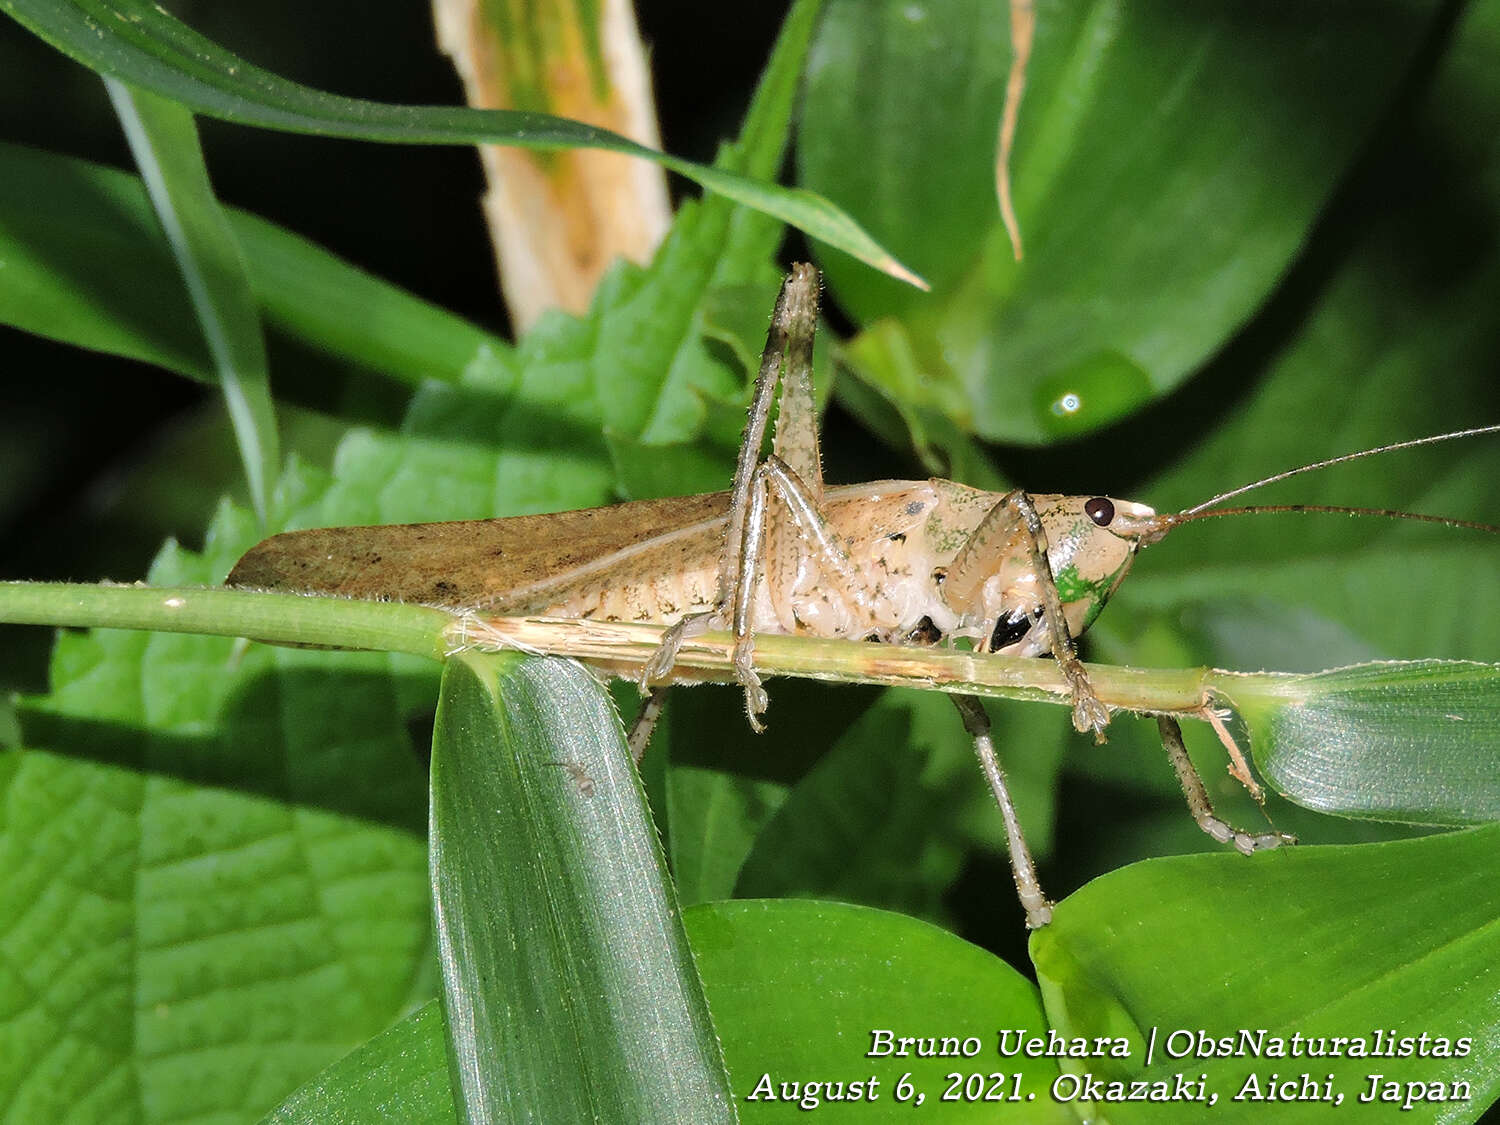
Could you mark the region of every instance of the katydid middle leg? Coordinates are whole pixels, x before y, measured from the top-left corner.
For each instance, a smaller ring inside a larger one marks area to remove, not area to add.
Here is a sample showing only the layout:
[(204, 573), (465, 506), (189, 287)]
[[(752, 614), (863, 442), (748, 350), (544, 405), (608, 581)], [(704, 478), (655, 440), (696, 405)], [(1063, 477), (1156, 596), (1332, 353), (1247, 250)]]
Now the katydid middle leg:
[(1157, 715), (1157, 721), (1164, 748), (1177, 776), (1193, 818), (1203, 831), (1221, 843), (1232, 843), (1243, 855), (1296, 843), (1296, 837), (1274, 830), (1262, 833), (1253, 833), (1234, 827), (1216, 815), (1203, 780), (1188, 755), (1178, 722), (1169, 715)]
[(953, 694), (950, 698), (958, 710), (966, 729), (974, 742), (975, 751), (1002, 814), (1012, 870), (1019, 898), (1026, 913), (1027, 929), (1037, 929), (1051, 922), (1053, 905), (1041, 889), (1031, 854), (1025, 841), (1005, 777), (994, 750), (990, 722), (980, 700), (972, 696)]
[(651, 689), (644, 699), (640, 709), (631, 725), (627, 735), (627, 744), (634, 762), (639, 766), (655, 729), (665, 704), (668, 686), (662, 685)]

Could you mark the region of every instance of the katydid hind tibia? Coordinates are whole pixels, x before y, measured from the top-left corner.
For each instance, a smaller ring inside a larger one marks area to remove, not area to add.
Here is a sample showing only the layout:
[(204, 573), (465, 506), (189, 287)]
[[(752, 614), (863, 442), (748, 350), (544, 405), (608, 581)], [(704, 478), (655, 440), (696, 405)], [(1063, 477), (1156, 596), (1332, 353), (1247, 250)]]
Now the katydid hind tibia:
[[(294, 531), (271, 537), (248, 552), (228, 577), (228, 585), (427, 604), (475, 615), (522, 615), (649, 623), (668, 627), (655, 655), (633, 674), (650, 693), (630, 737), (638, 757), (669, 684), (704, 677), (673, 668), (680, 644), (695, 632), (728, 629), (734, 634), (733, 677), (745, 691), (748, 718), (757, 731), (768, 703), (753, 660), (755, 635), (793, 634), (923, 645), (963, 642), (978, 652), (1055, 659), (1069, 687), (1074, 725), (1102, 742), (1110, 711), (1094, 693), (1073, 645), (1124, 578), (1137, 552), (1183, 522), (1287, 507), (1215, 508), (1250, 489), (1344, 460), (1499, 429), (1499, 425), (1380, 447), (1281, 473), (1172, 515), (1111, 497), (987, 492), (945, 480), (892, 480), (824, 487), (811, 374), (820, 280), (811, 265), (794, 266), (777, 300), (730, 491), (555, 514), (457, 522)], [(1029, 928), (1044, 925), (1051, 917), (990, 740), (988, 719), (977, 698), (953, 695), (1005, 821), (1013, 871)], [(1247, 853), (1292, 841), (1275, 830), (1252, 834), (1215, 817), (1205, 787), (1187, 757), (1173, 716), (1158, 716), (1162, 737), (1196, 822), (1210, 835)], [(1234, 772), (1254, 791), (1254, 783), (1232, 740), (1215, 724), (1235, 760)], [(769, 456), (761, 450), (779, 387), (779, 411)], [(1395, 512), (1376, 513), (1474, 527), (1483, 525)], [(1356, 511), (1318, 506), (1292, 506), (1299, 511)]]

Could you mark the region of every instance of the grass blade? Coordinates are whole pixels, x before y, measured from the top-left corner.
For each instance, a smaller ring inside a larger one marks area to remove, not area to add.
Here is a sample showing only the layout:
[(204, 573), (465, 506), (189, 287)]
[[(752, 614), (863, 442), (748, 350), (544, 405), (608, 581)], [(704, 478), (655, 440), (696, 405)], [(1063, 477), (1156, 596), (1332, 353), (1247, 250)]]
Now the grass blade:
[(1367, 664), (1289, 678), (1280, 692), (1274, 680), (1261, 680), (1274, 691), (1246, 697), (1241, 709), (1251, 729), (1253, 754), (1268, 780), (1282, 793), (1306, 807), (1345, 816), (1426, 824), (1463, 825), (1500, 820), (1500, 784), (1495, 752), (1500, 743), (1500, 669), (1476, 662), (1426, 660)]
[[(92, 162), (0, 142), (0, 252), (7, 264), (0, 274), (0, 322), (82, 347), (148, 362), (205, 382), (214, 374), (201, 334), (196, 333), (179, 274), (163, 244), (142, 179)], [(512, 362), (509, 342), (360, 269), (285, 228), (245, 212), (221, 208), (243, 253), (249, 279), (266, 326), (391, 378), (414, 385), (430, 379), (458, 383), (467, 371), (505, 369)]]
[(640, 786), (623, 743), (618, 717), (598, 682), (572, 662), (466, 655), (449, 662), (444, 678), (433, 745), (430, 855), (454, 1087), (465, 1121), (734, 1121), (722, 1058)]
[(139, 0), (0, 0), (0, 8), (40, 37), (89, 68), (181, 103), (195, 112), (248, 125), (296, 132), (398, 143), (453, 144), (493, 143), (540, 149), (584, 147), (606, 149), (651, 160), (737, 202), (772, 215), (882, 271), (920, 287), (926, 284), (879, 245), (845, 212), (814, 193), (757, 182), (735, 174), (663, 154), (606, 130), (541, 113), (459, 107), (400, 106), (331, 94), (295, 83), (251, 64), (180, 23), (159, 6)]
[(213, 193), (192, 115), (179, 105), (106, 76), (105, 83), (180, 271), (210, 354), (240, 452), (252, 504), (263, 526), (266, 521), (269, 490), (279, 468), (280, 455), (265, 345), (243, 255), (225, 215)]

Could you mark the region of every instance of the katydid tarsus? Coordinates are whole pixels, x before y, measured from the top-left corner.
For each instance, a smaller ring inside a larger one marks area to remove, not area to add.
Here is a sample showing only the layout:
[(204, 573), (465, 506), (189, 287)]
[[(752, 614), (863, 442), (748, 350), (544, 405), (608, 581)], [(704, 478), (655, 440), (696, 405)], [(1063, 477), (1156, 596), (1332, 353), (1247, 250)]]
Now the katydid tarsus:
[[(1225, 509), (1215, 506), (1253, 488), (1331, 464), (1390, 450), (1500, 430), (1494, 425), (1367, 450), (1281, 473), (1171, 515), (1110, 497), (993, 493), (938, 479), (824, 487), (811, 374), (820, 280), (812, 266), (799, 265), (786, 278), (775, 308), (730, 492), (547, 515), (444, 523), (296, 531), (272, 537), (248, 552), (228, 578), (229, 585), (430, 604), (479, 615), (530, 615), (655, 623), (668, 627), (654, 657), (634, 673), (648, 695), (629, 738), (638, 758), (661, 706), (666, 685), (697, 677), (673, 668), (684, 637), (710, 629), (733, 631), (733, 675), (744, 691), (749, 722), (758, 731), (768, 702), (753, 661), (756, 634), (799, 634), (909, 644), (967, 641), (977, 651), (1055, 659), (1070, 688), (1073, 725), (1102, 742), (1110, 711), (1095, 695), (1073, 645), (1123, 579), (1137, 551), (1184, 522), (1237, 513), (1290, 509), (1286, 506)], [(952, 695), (1004, 818), (1015, 881), (1031, 929), (1048, 923), (1052, 906), (1042, 892), (977, 697)], [(1174, 717), (1158, 716), (1162, 736), (1196, 822), (1212, 837), (1247, 853), (1292, 842), (1278, 831), (1246, 832), (1219, 820), (1187, 755)], [(1218, 722), (1237, 774), (1255, 792), (1248, 768)], [(761, 452), (779, 386), (779, 410), (770, 455)], [(1478, 528), (1464, 521), (1385, 511), (1372, 513)], [(1291, 506), (1290, 511), (1364, 511), (1321, 506)]]

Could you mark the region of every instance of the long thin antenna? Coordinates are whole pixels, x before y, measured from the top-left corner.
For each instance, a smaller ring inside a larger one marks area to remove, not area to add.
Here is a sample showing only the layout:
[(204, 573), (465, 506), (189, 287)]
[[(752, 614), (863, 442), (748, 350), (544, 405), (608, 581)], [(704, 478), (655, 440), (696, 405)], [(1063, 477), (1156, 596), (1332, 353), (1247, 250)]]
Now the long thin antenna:
[[(1184, 517), (1192, 517), (1224, 501), (1260, 488), (1312, 471), (1380, 454), (1458, 439), (1500, 432), (1500, 423), (1403, 441), (1327, 459), (1278, 473), (1220, 494), (1177, 514), (1176, 520), (1185, 522)], [(1331, 510), (1353, 513), (1363, 511), (1359, 509), (1325, 509), (1296, 505), (1271, 508), (1236, 509), (1235, 512), (1262, 511), (1302, 511)], [(1494, 530), (1487, 525), (1466, 524), (1462, 521), (1445, 521), (1454, 526), (1468, 526)], [(1381, 511), (1373, 513), (1400, 518), (1396, 512)], [(1442, 522), (1441, 517), (1414, 517)]]
[(1197, 508), (1181, 513), (1160, 517), (1169, 528), (1197, 520), (1234, 515), (1278, 513), (1325, 513), (1410, 520), (1437, 524), (1450, 527), (1500, 534), (1500, 526), (1448, 517), (1388, 509), (1322, 505), (1289, 504), (1285, 505), (1256, 505), (1206, 510)]

